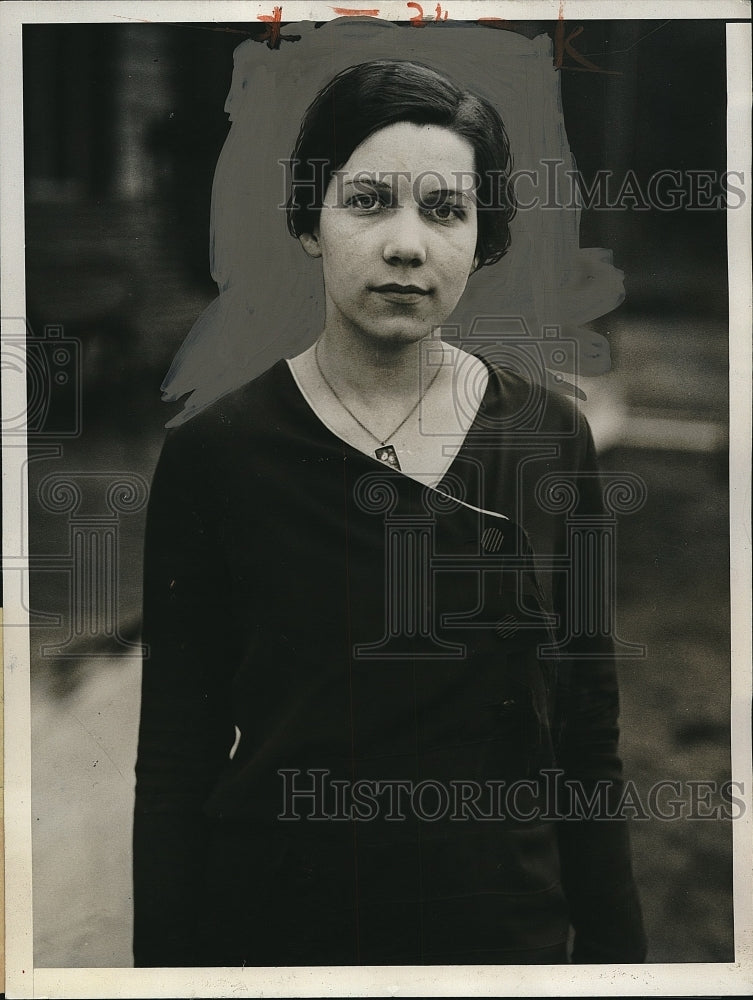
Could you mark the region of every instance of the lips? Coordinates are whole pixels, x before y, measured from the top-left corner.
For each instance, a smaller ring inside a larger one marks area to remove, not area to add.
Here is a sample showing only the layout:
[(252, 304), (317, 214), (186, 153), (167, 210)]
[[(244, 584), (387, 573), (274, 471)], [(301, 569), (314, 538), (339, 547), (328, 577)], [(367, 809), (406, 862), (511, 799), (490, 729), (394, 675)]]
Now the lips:
[(403, 295), (407, 297), (416, 295), (423, 296), (430, 294), (429, 290), (413, 284), (387, 283), (379, 286), (373, 286), (374, 291), (387, 294)]

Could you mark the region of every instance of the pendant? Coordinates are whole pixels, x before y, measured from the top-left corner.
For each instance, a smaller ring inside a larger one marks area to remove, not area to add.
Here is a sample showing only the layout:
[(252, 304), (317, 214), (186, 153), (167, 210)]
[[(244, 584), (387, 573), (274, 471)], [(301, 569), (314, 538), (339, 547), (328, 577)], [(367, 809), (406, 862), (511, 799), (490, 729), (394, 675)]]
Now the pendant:
[(391, 445), (386, 445), (376, 449), (375, 454), (378, 460), (385, 463), (398, 470), (401, 470), (401, 468), (395, 448)]

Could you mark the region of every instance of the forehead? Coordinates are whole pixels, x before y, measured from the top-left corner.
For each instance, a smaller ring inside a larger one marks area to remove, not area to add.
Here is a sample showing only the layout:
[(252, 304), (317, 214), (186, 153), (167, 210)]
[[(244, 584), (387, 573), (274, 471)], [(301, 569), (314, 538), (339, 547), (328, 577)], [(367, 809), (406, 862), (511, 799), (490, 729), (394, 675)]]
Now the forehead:
[(403, 121), (386, 127), (374, 133), (358, 145), (342, 168), (344, 176), (362, 171), (383, 173), (398, 172), (416, 176), (434, 172), (450, 180), (454, 173), (465, 173), (473, 171), (475, 158), (473, 147), (469, 141), (448, 128), (434, 125), (419, 125)]

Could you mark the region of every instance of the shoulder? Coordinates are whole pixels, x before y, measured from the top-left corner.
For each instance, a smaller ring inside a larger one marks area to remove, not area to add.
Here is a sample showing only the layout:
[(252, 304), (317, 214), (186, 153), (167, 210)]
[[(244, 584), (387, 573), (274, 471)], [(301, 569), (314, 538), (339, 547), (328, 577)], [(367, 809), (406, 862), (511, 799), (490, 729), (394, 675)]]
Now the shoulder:
[(547, 387), (531, 374), (521, 372), (496, 361), (492, 358), (483, 357), (489, 371), (490, 381), (487, 404), (490, 417), (497, 417), (505, 431), (524, 437), (555, 438), (565, 450), (583, 452), (589, 447), (591, 435), (587, 420), (574, 398), (562, 390)]
[(178, 453), (190, 449), (194, 454), (218, 449), (238, 443), (243, 436), (258, 433), (268, 434), (279, 421), (279, 415), (283, 412), (291, 380), (285, 378), (287, 362), (282, 358), (259, 376), (204, 406), (192, 415), (182, 418), (180, 423), (169, 429), (162, 449)]
[(292, 379), (286, 379), (287, 362), (283, 359), (259, 376), (216, 400), (178, 425), (169, 428), (163, 442), (152, 481), (152, 493), (165, 493), (183, 497), (219, 499), (239, 479), (249, 475), (262, 464), (271, 462), (279, 451), (280, 428), (289, 418)]

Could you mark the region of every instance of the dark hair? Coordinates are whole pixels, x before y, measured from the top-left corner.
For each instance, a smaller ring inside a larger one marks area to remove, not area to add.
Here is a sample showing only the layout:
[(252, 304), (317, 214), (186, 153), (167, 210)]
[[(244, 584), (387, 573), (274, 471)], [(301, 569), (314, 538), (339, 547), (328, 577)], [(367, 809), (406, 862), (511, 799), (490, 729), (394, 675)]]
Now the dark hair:
[(510, 179), (511, 159), (508, 139), (502, 119), (489, 101), (462, 89), (435, 70), (411, 61), (379, 60), (355, 65), (339, 73), (322, 89), (306, 111), (291, 159), (291, 190), (286, 207), (288, 229), (293, 236), (314, 232), (331, 174), (345, 164), (355, 149), (368, 137), (387, 126), (401, 122), (446, 127), (469, 141), (473, 148), (477, 178), (476, 198), (479, 206), (477, 247), (478, 267), (498, 262), (510, 246), (509, 224), (516, 210)]

